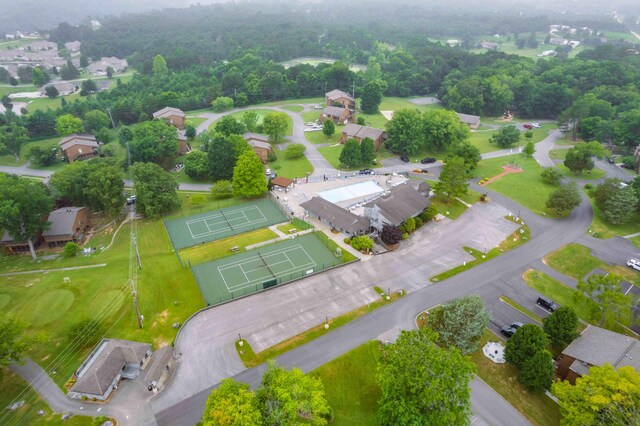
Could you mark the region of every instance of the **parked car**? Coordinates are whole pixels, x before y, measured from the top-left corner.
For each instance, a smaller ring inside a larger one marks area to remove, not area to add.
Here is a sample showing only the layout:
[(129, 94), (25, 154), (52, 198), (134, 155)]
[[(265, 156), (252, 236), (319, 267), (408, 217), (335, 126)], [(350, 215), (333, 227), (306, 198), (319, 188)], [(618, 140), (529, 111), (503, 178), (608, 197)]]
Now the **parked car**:
[(400, 157), (400, 160), (406, 163), (407, 163), (411, 160), (408, 157), (403, 155), (403, 156)]
[(272, 172), (270, 168), (267, 168), (265, 172), (265, 173), (267, 176), (271, 175)]
[(375, 173), (372, 169), (366, 168), (368, 169), (363, 169), (359, 171), (359, 174), (362, 175), (374, 175)]
[(510, 325), (506, 325), (501, 328), (501, 333), (507, 337), (508, 338), (514, 335), (518, 329), (524, 325), (523, 323), (519, 322), (514, 322)]
[(427, 164), (434, 163), (436, 162), (436, 158), (430, 157), (425, 157), (427, 158), (423, 158), (421, 161), (422, 164)]
[(532, 123), (531, 126), (535, 128), (541, 128), (541, 125), (538, 123)]
[(640, 260), (633, 258), (635, 259), (629, 259), (627, 262), (627, 266), (631, 267), (633, 269), (640, 271)]
[(134, 195), (129, 197), (126, 200), (126, 204), (129, 205), (135, 204), (136, 200), (136, 196)]
[(609, 157), (608, 160), (609, 163), (611, 164), (615, 164), (615, 159), (613, 157)]
[(559, 307), (556, 303), (549, 299), (545, 297), (539, 297), (536, 302), (538, 305), (552, 313), (554, 311)]
[(533, 126), (530, 124), (525, 124), (522, 126), (526, 129), (533, 129)]

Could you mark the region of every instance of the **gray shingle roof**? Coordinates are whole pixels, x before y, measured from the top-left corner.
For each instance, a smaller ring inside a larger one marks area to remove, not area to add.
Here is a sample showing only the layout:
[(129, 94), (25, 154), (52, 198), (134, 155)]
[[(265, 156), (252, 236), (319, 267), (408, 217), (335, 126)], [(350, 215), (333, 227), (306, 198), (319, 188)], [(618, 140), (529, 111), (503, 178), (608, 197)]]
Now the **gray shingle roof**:
[(594, 366), (601, 366), (608, 363), (615, 367), (628, 366), (633, 366), (636, 370), (640, 369), (640, 341), (631, 337), (590, 325), (561, 353)]
[(148, 368), (147, 373), (145, 377), (145, 381), (149, 383), (153, 382), (157, 382), (160, 378), (165, 370), (166, 365), (168, 364), (173, 355), (173, 348), (170, 346), (163, 346), (163, 347), (153, 352), (151, 364)]
[(354, 99), (350, 94), (340, 90), (336, 89), (335, 89), (325, 94), (327, 95), (324, 96), (330, 100), (335, 100), (343, 97), (348, 99), (352, 101), (354, 101)]
[(386, 132), (384, 130), (356, 124), (350, 123), (345, 126), (342, 133), (351, 138), (357, 138), (362, 140), (366, 138), (369, 138), (375, 141), (378, 138)]
[(320, 197), (313, 197), (312, 199), (299, 205), (313, 215), (317, 216), (326, 221), (334, 227), (348, 233), (353, 234), (367, 229), (370, 225), (369, 219), (364, 217), (358, 216)]
[(75, 145), (80, 145), (94, 147), (98, 148), (98, 144), (95, 136), (91, 135), (79, 134), (72, 134), (62, 139), (59, 143), (60, 147), (63, 151)]
[(43, 236), (73, 235), (75, 231), (73, 228), (74, 223), (77, 216), (78, 212), (86, 207), (65, 207), (52, 211), (49, 215), (47, 221), (50, 222), (50, 227), (43, 232)]
[(265, 142), (269, 142), (269, 137), (265, 135), (256, 133), (248, 132), (243, 134), (243, 138), (248, 141), (252, 140), (256, 140)]
[(457, 113), (462, 123), (470, 125), (479, 125), (480, 123), (480, 117), (478, 116), (460, 113)]
[(427, 198), (409, 185), (405, 184), (401, 184), (390, 189), (389, 195), (378, 198), (364, 205), (365, 208), (377, 206), (383, 216), (391, 223), (396, 226), (400, 225), (403, 221), (410, 217), (414, 217), (423, 211), (430, 203)]
[(172, 116), (185, 117), (185, 113), (181, 110), (177, 108), (169, 107), (165, 107), (160, 110), (153, 113), (153, 118), (167, 118)]
[(335, 117), (340, 117), (346, 110), (345, 108), (333, 106), (327, 106), (324, 111), (324, 114), (328, 116)]

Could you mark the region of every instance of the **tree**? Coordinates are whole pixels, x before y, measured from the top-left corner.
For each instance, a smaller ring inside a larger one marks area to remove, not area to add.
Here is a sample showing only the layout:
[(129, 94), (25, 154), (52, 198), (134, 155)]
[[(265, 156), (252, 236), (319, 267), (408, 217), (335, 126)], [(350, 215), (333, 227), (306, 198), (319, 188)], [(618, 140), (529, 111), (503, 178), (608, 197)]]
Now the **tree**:
[(49, 82), (50, 79), (48, 74), (42, 69), (39, 67), (37, 67), (32, 69), (32, 80), (33, 84), (39, 87)]
[(128, 127), (123, 127), (119, 130), (118, 135), (118, 139), (121, 145), (125, 146), (129, 142), (133, 139), (133, 134), (132, 130)]
[(497, 133), (490, 138), (490, 142), (495, 144), (501, 148), (508, 148), (519, 142), (521, 134), (517, 127), (513, 125), (508, 125), (500, 128)]
[(14, 77), (12, 75), (9, 79), (9, 84), (12, 86), (17, 86), (19, 83), (19, 81)]
[(576, 331), (578, 324), (578, 318), (573, 308), (566, 306), (562, 306), (554, 311), (552, 314), (543, 319), (543, 328), (550, 340), (551, 344), (557, 347), (569, 343), (579, 335)]
[(457, 145), (467, 141), (470, 136), (470, 131), (467, 125), (463, 124), (455, 112), (443, 110), (429, 110), (422, 114), (421, 122), (422, 126), (421, 130), (423, 146), (431, 150), (440, 151)]
[(216, 122), (215, 129), (218, 132), (224, 135), (233, 135), (231, 134), (241, 135), (246, 132), (246, 126), (241, 122), (237, 120), (231, 115), (227, 115)]
[(56, 87), (52, 85), (49, 85), (45, 87), (45, 95), (51, 99), (53, 99), (59, 96), (59, 92)]
[(132, 162), (153, 162), (167, 169), (173, 166), (174, 160), (178, 152), (178, 145), (177, 132), (176, 128), (160, 120), (152, 120), (137, 125), (133, 131), (133, 137), (129, 145)]
[(77, 255), (80, 252), (81, 248), (79, 245), (73, 242), (69, 242), (65, 244), (63, 252), (65, 257), (73, 257)]
[(80, 67), (85, 68), (89, 66), (89, 60), (87, 56), (82, 55), (80, 58), (80, 62), (79, 63)]
[(619, 119), (615, 121), (613, 132), (615, 144), (631, 147), (635, 147), (639, 144), (638, 137), (640, 133), (640, 108), (639, 108), (620, 113)]
[(197, 131), (195, 127), (192, 125), (187, 125), (185, 129), (185, 135), (189, 141), (193, 141), (196, 135), (197, 135)]
[(384, 225), (380, 235), (380, 237), (384, 243), (392, 245), (399, 243), (402, 239), (403, 232), (400, 228), (390, 224)]
[(550, 185), (558, 185), (562, 182), (563, 177), (559, 170), (554, 167), (550, 167), (543, 170), (540, 175), (543, 181), (544, 182)]
[(76, 117), (71, 114), (64, 114), (59, 116), (56, 120), (55, 131), (61, 136), (67, 136), (76, 133), (82, 133), (84, 130), (84, 125), (81, 119)]
[(526, 387), (530, 392), (541, 393), (547, 390), (551, 387), (555, 371), (552, 356), (546, 349), (535, 353), (529, 358), (525, 360), (518, 372), (518, 381)]
[(46, 166), (50, 165), (54, 163), (57, 157), (58, 151), (58, 147), (55, 145), (49, 148), (46, 148), (38, 146), (32, 147), (29, 153), (29, 159), (35, 164)]
[[(211, 178), (215, 181), (222, 179), (230, 180), (233, 176), (234, 169), (239, 153), (236, 144), (231, 136), (224, 136), (216, 133), (204, 132), (197, 137), (203, 144), (204, 149), (207, 153), (208, 163), (208, 172)], [(238, 136), (241, 140), (243, 138)]]
[(257, 113), (254, 111), (245, 111), (242, 116), (242, 121), (246, 128), (248, 132), (254, 132), (257, 130), (258, 126), (259, 117)]
[(364, 138), (360, 144), (361, 164), (368, 166), (373, 164), (375, 160), (376, 156), (374, 141), (370, 138)]
[(567, 381), (559, 381), (553, 384), (551, 390), (553, 395), (558, 398), (558, 402), (562, 416), (561, 426), (586, 425), (638, 425), (640, 406), (640, 376), (634, 368), (629, 366), (624, 366), (617, 369), (607, 363), (602, 366), (593, 366), (589, 368), (589, 374), (576, 379), (575, 386)]
[(93, 93), (98, 91), (98, 89), (97, 85), (94, 80), (90, 79), (82, 80), (80, 94), (82, 96), (87, 96)]
[(509, 362), (513, 363), (518, 369), (522, 369), (525, 361), (537, 353), (546, 349), (549, 342), (548, 338), (544, 332), (539, 326), (531, 324), (527, 324), (517, 329), (516, 333), (507, 341), (505, 352), (505, 359)]
[(208, 160), (207, 153), (199, 150), (194, 150), (187, 155), (184, 161), (184, 165), (185, 173), (190, 177), (196, 179), (205, 179), (208, 175)]
[(633, 217), (639, 199), (636, 195), (634, 188), (630, 186), (625, 186), (627, 187), (620, 188), (611, 195), (606, 202), (602, 211), (603, 218), (610, 223), (616, 225), (629, 223)]
[(362, 117), (357, 117), (356, 122), (359, 125), (365, 126), (366, 124), (366, 122), (364, 118)]
[(598, 207), (602, 210), (604, 210), (607, 203), (610, 198), (620, 189), (621, 185), (621, 181), (616, 178), (606, 178), (602, 183), (595, 187), (592, 194), (595, 202)]
[(433, 203), (426, 208), (422, 212), (419, 217), (423, 220), (423, 223), (426, 223), (432, 220), (436, 217), (438, 213), (438, 209), (437, 208)]
[(232, 182), (228, 180), (219, 180), (213, 184), (211, 190), (211, 194), (212, 198), (217, 199), (222, 199), (229, 198), (233, 196), (233, 189)]
[(445, 198), (448, 203), (452, 197), (458, 197), (466, 194), (468, 190), (467, 173), (463, 158), (457, 157), (453, 157), (447, 161), (439, 177), (439, 181), (435, 184), (434, 189), (437, 196), (441, 198)]
[(267, 185), (263, 165), (256, 153), (252, 150), (247, 150), (240, 155), (233, 170), (233, 189), (234, 195), (247, 198), (257, 197), (267, 192)]
[(210, 103), (214, 112), (221, 112), (226, 111), (233, 108), (234, 104), (234, 102), (231, 98), (223, 96), (220, 96), (216, 98)]
[(323, 124), (323, 128), (322, 133), (327, 137), (331, 137), (335, 132), (336, 128), (335, 124), (332, 119), (327, 118), (324, 122)]
[(175, 210), (180, 207), (181, 202), (176, 193), (178, 186), (173, 176), (154, 163), (137, 163), (131, 166), (136, 194), (136, 211), (143, 214), (149, 218), (155, 218), (159, 216), (164, 212)]
[(108, 79), (112, 79), (115, 72), (115, 71), (112, 67), (108, 66), (106, 70), (106, 75)]
[(359, 251), (365, 251), (368, 253), (373, 247), (373, 240), (369, 237), (365, 235), (357, 236), (351, 239), (351, 246), (355, 249)]
[(523, 150), (523, 152), (527, 157), (531, 158), (536, 151), (535, 148), (535, 144), (531, 141), (528, 141)]
[(463, 159), (465, 167), (467, 174), (470, 174), (476, 169), (477, 165), (481, 160), (482, 156), (479, 149), (475, 146), (470, 143), (465, 141), (465, 142), (457, 144), (453, 146), (449, 150), (449, 155), (455, 157), (459, 157)]
[(580, 143), (568, 150), (564, 161), (564, 165), (575, 174), (580, 175), (585, 170), (589, 171), (593, 169), (594, 165), (593, 158), (594, 156), (600, 158), (604, 157), (606, 155), (606, 151), (599, 142), (591, 142), (587, 143)]
[(13, 122), (8, 125), (0, 127), (0, 146), (2, 145), (13, 154), (18, 163), (22, 145), (28, 141), (27, 129)]
[(91, 133), (95, 133), (109, 126), (110, 122), (109, 116), (105, 113), (99, 110), (92, 110), (85, 113), (83, 122), (85, 131)]
[(0, 229), (4, 229), (15, 241), (27, 241), (34, 261), (37, 257), (33, 245), (33, 239), (48, 227), (46, 219), (53, 206), (53, 199), (43, 183), (12, 175), (0, 176)]
[(166, 74), (169, 72), (166, 60), (165, 59), (162, 55), (158, 54), (153, 58), (152, 65), (152, 74), (157, 75), (161, 75)]
[(275, 143), (278, 143), (285, 134), (287, 130), (289, 122), (289, 118), (288, 115), (282, 112), (270, 112), (264, 116), (263, 120), (263, 124), (264, 132), (268, 135), (270, 140)]
[(469, 296), (459, 299), (455, 299), (432, 310), (429, 316), (429, 327), (435, 331), (438, 335), (438, 341), (446, 347), (456, 347), (465, 355), (474, 352), (477, 348), (490, 319), (490, 315), (484, 305), (484, 301), (478, 296)]
[(306, 150), (306, 146), (302, 144), (296, 143), (290, 143), (285, 150), (285, 158), (291, 160), (301, 158), (303, 157)]
[(384, 80), (379, 79), (373, 80), (368, 83), (362, 88), (361, 99), (361, 108), (364, 113), (369, 114), (373, 114), (378, 113), (378, 109), (381, 102), (383, 93), (387, 90), (387, 84)]
[(627, 325), (631, 323), (633, 317), (631, 295), (625, 295), (622, 291), (620, 286), (621, 278), (614, 274), (600, 275), (596, 274), (591, 276), (585, 281), (579, 281), (577, 287), (583, 297), (587, 297), (595, 302), (593, 306), (592, 315), (600, 320), (600, 326), (613, 327), (618, 324)]
[(70, 80), (77, 79), (80, 75), (80, 73), (76, 67), (75, 67), (71, 61), (67, 61), (67, 63), (61, 67), (59, 74), (62, 80)]
[(569, 214), (575, 207), (579, 206), (582, 200), (578, 187), (574, 182), (569, 183), (571, 184), (563, 185), (550, 194), (545, 206), (551, 209), (559, 215), (564, 216)]
[(302, 418), (306, 422), (316, 425), (326, 425), (331, 415), (331, 409), (326, 400), (323, 383), (319, 378), (304, 374), (300, 369), (287, 370), (277, 365), (274, 361), (270, 361), (262, 379), (261, 385), (256, 394), (256, 402), (262, 415), (263, 424), (272, 425), (293, 425), (301, 423)]
[(32, 347), (35, 342), (31, 337), (25, 334), (26, 324), (14, 318), (3, 313), (0, 313), (0, 382), (2, 379), (4, 370), (9, 364), (21, 361), (25, 353)]
[(354, 139), (348, 139), (345, 144), (343, 149), (339, 157), (339, 162), (347, 167), (356, 167), (362, 164), (361, 152), (360, 145), (358, 141)]
[(394, 112), (392, 119), (386, 123), (387, 137), (385, 145), (388, 149), (395, 153), (405, 155), (412, 155), (418, 152), (422, 144), (421, 113), (415, 109), (401, 109)]
[(218, 389), (214, 389), (208, 398), (202, 420), (202, 426), (252, 426), (262, 424), (261, 414), (255, 404), (255, 394), (250, 389), (249, 385), (237, 382), (235, 380), (227, 378), (222, 380)]
[(439, 348), (435, 343), (436, 335), (425, 328), (411, 331), (401, 331), (397, 341), (382, 348), (377, 375), (382, 394), (378, 402), (378, 417), (382, 425), (454, 425), (468, 424), (471, 411), (470, 406), (470, 391), (469, 384), (474, 368), (472, 363), (455, 348), (448, 350)]

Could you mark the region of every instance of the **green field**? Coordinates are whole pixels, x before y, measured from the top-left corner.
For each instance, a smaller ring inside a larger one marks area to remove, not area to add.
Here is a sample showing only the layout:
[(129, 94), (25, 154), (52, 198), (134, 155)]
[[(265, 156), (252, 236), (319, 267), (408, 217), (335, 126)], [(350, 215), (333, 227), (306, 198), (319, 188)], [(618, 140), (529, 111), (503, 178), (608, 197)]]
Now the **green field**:
[[(255, 112), (258, 116), (258, 124), (261, 124), (263, 120), (265, 115), (275, 112), (272, 110), (255, 108), (257, 109), (253, 109), (242, 111), (240, 111), (233, 113), (227, 115), (233, 117), (237, 120), (241, 120), (242, 116), (245, 112), (250, 111)], [(293, 119), (287, 115), (288, 125), (285, 134), (291, 137), (293, 126)], [(209, 127), (210, 130), (215, 128), (217, 121), (212, 123)]]
[[(593, 209), (594, 215), (593, 221), (590, 228), (594, 237), (603, 238), (610, 238), (616, 236), (622, 236), (631, 235), (640, 232), (640, 212), (634, 212), (632, 218), (628, 223), (615, 225), (610, 223), (605, 220), (600, 209), (596, 204), (592, 197), (588, 196), (589, 201)], [(640, 246), (640, 242), (636, 245)], [(631, 241), (635, 243), (634, 240)]]
[(305, 177), (307, 173), (313, 173), (314, 169), (308, 159), (304, 156), (300, 158), (291, 160), (285, 157), (285, 152), (272, 145), (275, 153), (278, 159), (275, 161), (268, 164), (267, 166), (277, 173), (278, 176), (286, 177), (291, 179)]
[(5, 155), (0, 156), (0, 165), (7, 166), (19, 166), (25, 164), (28, 160), (28, 156), (29, 152), (32, 148), (37, 146), (43, 148), (49, 148), (57, 145), (61, 138), (59, 137), (53, 137), (51, 138), (43, 139), (31, 141), (23, 144), (20, 151), (19, 161), (16, 161), (15, 156), (11, 154)]

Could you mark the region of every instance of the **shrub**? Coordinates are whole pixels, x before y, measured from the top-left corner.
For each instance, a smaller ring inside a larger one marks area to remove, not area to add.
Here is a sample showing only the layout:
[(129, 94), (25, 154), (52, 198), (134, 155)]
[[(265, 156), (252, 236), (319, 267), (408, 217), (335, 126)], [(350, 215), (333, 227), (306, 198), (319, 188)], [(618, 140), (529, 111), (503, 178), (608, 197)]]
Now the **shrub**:
[(405, 240), (409, 238), (409, 234), (405, 232), (402, 236), (402, 239)]
[(270, 150), (267, 155), (267, 159), (269, 163), (277, 161), (277, 156), (273, 150)]
[(197, 195), (194, 195), (190, 197), (190, 202), (192, 205), (196, 205), (203, 204), (206, 202), (206, 199), (204, 195), (199, 195), (201, 194)]
[(391, 225), (384, 225), (380, 237), (384, 243), (389, 244), (395, 244), (399, 243), (402, 239), (403, 233), (401, 229), (395, 226)]
[(228, 97), (221, 96), (213, 100), (211, 104), (214, 111), (215, 112), (222, 112), (229, 109), (233, 108), (234, 104), (234, 100)]
[(551, 168), (546, 168), (542, 171), (540, 176), (545, 183), (552, 185), (559, 185), (562, 180), (562, 174), (554, 167), (549, 167)]
[(413, 232), (416, 228), (415, 219), (411, 217), (410, 217), (405, 220), (401, 227), (405, 232), (409, 233)]
[(233, 196), (232, 183), (228, 180), (218, 180), (212, 187), (211, 192), (213, 199), (219, 199), (228, 198)]
[(345, 238), (344, 238), (343, 242), (348, 245), (352, 244), (351, 243), (351, 239), (347, 237)]
[(302, 144), (297, 143), (293, 143), (289, 145), (288, 145), (285, 151), (285, 157), (290, 160), (297, 159), (303, 157), (306, 147)]
[(584, 185), (584, 189), (589, 190), (591, 190), (593, 187), (593, 185), (588, 183)]
[(424, 223), (426, 223), (432, 220), (437, 216), (438, 212), (437, 208), (436, 206), (432, 204), (432, 205), (428, 206), (419, 216), (423, 222)]
[(416, 230), (422, 226), (423, 226), (423, 222), (421, 218), (420, 217), (416, 217), (415, 219), (414, 217), (415, 225)]
[(371, 238), (365, 235), (360, 235), (362, 236), (357, 236), (351, 239), (351, 246), (355, 249), (361, 251), (362, 251), (366, 250), (367, 252), (373, 248), (373, 242)]
[(81, 249), (79, 245), (73, 242), (69, 242), (65, 244), (64, 249), (64, 256), (67, 257), (71, 257), (75, 256), (79, 253)]

